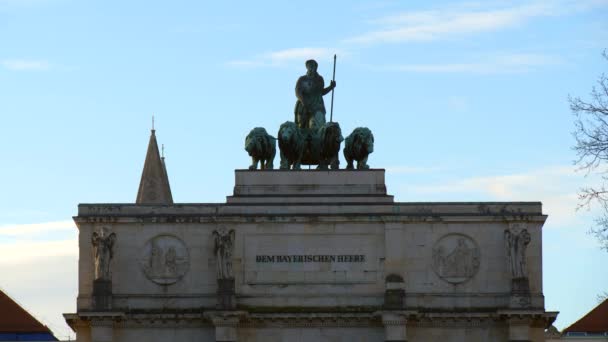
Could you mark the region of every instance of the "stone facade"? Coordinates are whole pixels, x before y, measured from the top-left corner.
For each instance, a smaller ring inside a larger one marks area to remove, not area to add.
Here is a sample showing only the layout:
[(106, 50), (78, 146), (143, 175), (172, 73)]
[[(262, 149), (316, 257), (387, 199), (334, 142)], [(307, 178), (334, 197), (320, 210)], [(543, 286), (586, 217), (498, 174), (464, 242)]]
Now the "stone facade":
[[(546, 219), (539, 202), (477, 203), (396, 203), (386, 190), (383, 170), (288, 171), (270, 170), (258, 171), (236, 170), (234, 193), (222, 204), (81, 204), (75, 220), (79, 229), (79, 291), (76, 313), (64, 315), (81, 342), (124, 341), (526, 341), (544, 341), (544, 332), (558, 313), (545, 312), (542, 288), (542, 226)], [(102, 229), (116, 234), (112, 260), (110, 305), (101, 310), (95, 306), (93, 233)], [(221, 277), (216, 239), (219, 231), (234, 232), (234, 240), (229, 252), (232, 277)], [(526, 236), (530, 239), (518, 249), (509, 249), (508, 236)], [(514, 277), (513, 260), (523, 264), (526, 274)], [(524, 258), (510, 260), (515, 251)]]

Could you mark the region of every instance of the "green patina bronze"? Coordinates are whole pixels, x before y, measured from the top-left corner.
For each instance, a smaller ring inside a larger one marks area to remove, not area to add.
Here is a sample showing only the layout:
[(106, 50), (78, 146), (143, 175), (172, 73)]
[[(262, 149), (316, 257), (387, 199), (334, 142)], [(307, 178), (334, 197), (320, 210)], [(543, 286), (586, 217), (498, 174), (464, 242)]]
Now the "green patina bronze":
[(336, 87), (336, 82), (332, 80), (326, 89), (324, 85), (324, 78), (317, 73), (318, 63), (314, 60), (308, 60), (305, 64), (307, 70), (306, 74), (300, 77), (296, 83), (295, 94), (297, 99), (294, 111), (295, 121), (299, 128), (306, 128), (316, 130), (322, 127), (326, 122), (326, 112), (323, 97)]
[(264, 128), (260, 127), (256, 127), (250, 131), (245, 140), (245, 149), (252, 158), (252, 163), (249, 167), (250, 170), (255, 170), (258, 166), (258, 161), (260, 164), (260, 169), (273, 169), (273, 163), (276, 152), (276, 139), (268, 134)]
[(357, 161), (357, 169), (369, 169), (367, 162), (369, 154), (373, 152), (374, 137), (371, 131), (368, 128), (362, 127), (357, 128), (345, 139), (344, 156), (347, 162), (347, 169), (354, 169), (354, 161)]
[[(297, 100), (294, 111), (294, 121), (287, 121), (280, 126), (277, 136), (281, 159), (280, 168), (299, 170), (302, 165), (318, 165), (317, 169), (325, 170), (330, 169), (339, 169), (339, 152), (341, 144), (344, 140), (339, 123), (335, 122), (326, 122), (326, 112), (323, 97), (336, 87), (336, 83), (333, 79), (326, 88), (323, 78), (317, 72), (317, 61), (309, 60), (305, 62), (307, 73), (299, 78), (295, 87), (295, 92)], [(274, 138), (267, 134), (264, 128), (258, 127), (251, 131), (246, 140), (246, 148), (253, 161), (250, 170), (256, 169), (259, 160), (261, 169), (272, 169), (275, 152)], [(369, 154), (373, 152), (373, 136), (369, 128), (356, 128), (346, 140), (344, 155), (348, 163), (347, 169), (354, 169), (353, 161), (357, 161), (357, 169), (368, 169), (367, 160)]]

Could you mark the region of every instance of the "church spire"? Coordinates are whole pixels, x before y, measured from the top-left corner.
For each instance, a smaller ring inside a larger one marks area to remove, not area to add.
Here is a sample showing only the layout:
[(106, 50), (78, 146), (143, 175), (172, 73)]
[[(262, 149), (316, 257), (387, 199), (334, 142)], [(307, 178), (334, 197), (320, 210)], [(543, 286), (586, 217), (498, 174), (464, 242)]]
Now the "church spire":
[(172, 196), (164, 160), (164, 156), (160, 156), (154, 128), (152, 128), (147, 152), (136, 201), (136, 204), (173, 204)]

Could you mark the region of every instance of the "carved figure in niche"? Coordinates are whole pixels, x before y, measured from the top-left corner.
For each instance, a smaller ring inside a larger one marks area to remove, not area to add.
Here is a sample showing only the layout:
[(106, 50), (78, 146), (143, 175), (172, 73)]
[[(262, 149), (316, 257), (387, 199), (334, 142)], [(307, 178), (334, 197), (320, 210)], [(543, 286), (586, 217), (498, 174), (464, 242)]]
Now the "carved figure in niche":
[(103, 227), (99, 232), (93, 232), (91, 241), (94, 249), (94, 266), (95, 264), (94, 280), (111, 280), (110, 267), (110, 263), (113, 256), (113, 249), (116, 239), (116, 234), (112, 232), (111, 234), (107, 227)]
[(307, 73), (299, 78), (296, 84), (295, 91), (297, 99), (294, 111), (295, 117), (295, 121), (299, 128), (309, 128), (315, 130), (323, 126), (326, 122), (325, 114), (326, 110), (324, 105), (323, 96), (336, 87), (335, 81), (331, 81), (327, 88), (324, 87), (324, 78), (317, 73), (318, 63), (314, 60), (307, 60), (305, 63)]
[(213, 230), (214, 242), (214, 252), (216, 260), (217, 272), (217, 279), (233, 279), (234, 277), (232, 269), (232, 256), (235, 238), (235, 231), (233, 230), (228, 231), (223, 227), (218, 230)]
[(255, 170), (258, 166), (258, 161), (260, 164), (260, 169), (273, 169), (273, 163), (276, 152), (276, 138), (269, 135), (263, 127), (256, 127), (250, 131), (246, 138), (245, 145), (245, 149), (252, 158), (252, 163), (249, 167), (250, 170)]
[(479, 250), (471, 239), (461, 235), (454, 234), (446, 236), (439, 240), (433, 250), (433, 267), (436, 273), (443, 279), (449, 282), (456, 283), (462, 282), (474, 276), (479, 268)]
[(505, 230), (505, 243), (511, 272), (513, 278), (523, 278), (527, 277), (526, 262), (525, 253), (527, 246), (531, 241), (531, 237), (527, 229), (523, 229), (517, 233), (512, 232), (508, 230)]
[(358, 127), (345, 139), (345, 145), (343, 153), (347, 163), (346, 169), (354, 169), (354, 161), (357, 161), (357, 169), (369, 169), (369, 165), (367, 164), (368, 156), (373, 152), (374, 146), (374, 137), (371, 131), (367, 128), (363, 127)]

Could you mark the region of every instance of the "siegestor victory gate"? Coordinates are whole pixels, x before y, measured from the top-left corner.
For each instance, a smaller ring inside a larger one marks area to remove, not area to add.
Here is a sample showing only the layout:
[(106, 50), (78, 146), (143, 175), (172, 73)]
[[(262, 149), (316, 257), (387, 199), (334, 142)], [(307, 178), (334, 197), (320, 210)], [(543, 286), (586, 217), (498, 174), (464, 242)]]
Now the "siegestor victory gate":
[[(384, 169), (367, 169), (367, 155), (356, 152), (373, 141), (370, 130), (362, 129), (345, 139), (335, 130), (335, 142), (324, 138), (338, 123), (324, 121), (324, 112), (316, 112), (316, 120), (289, 124), (291, 134), (278, 134), (282, 169), (272, 169), (271, 150), (259, 154), (263, 144), (249, 136), (246, 144), (255, 164), (247, 170), (236, 170), (233, 192), (224, 203), (174, 204), (163, 158), (159, 156), (155, 134), (153, 130), (135, 204), (80, 204), (75, 220), (79, 230), (79, 266), (77, 312), (64, 315), (80, 342), (241, 341), (414, 341), (544, 341), (544, 330), (556, 319), (557, 312), (545, 312), (542, 282), (542, 226), (546, 219), (539, 202), (397, 203), (387, 192)], [(350, 169), (340, 169), (334, 155), (324, 165), (321, 160), (328, 145), (344, 142)], [(304, 138), (299, 162), (289, 159), (290, 151), (299, 146), (295, 139), (290, 146), (281, 140), (300, 135)], [(327, 166), (317, 170), (299, 170), (299, 164), (314, 163)], [(315, 138), (323, 143), (315, 157)], [(352, 143), (358, 133), (366, 143)], [(300, 117), (306, 117), (306, 107), (298, 108)], [(264, 169), (256, 168), (260, 160)]]

